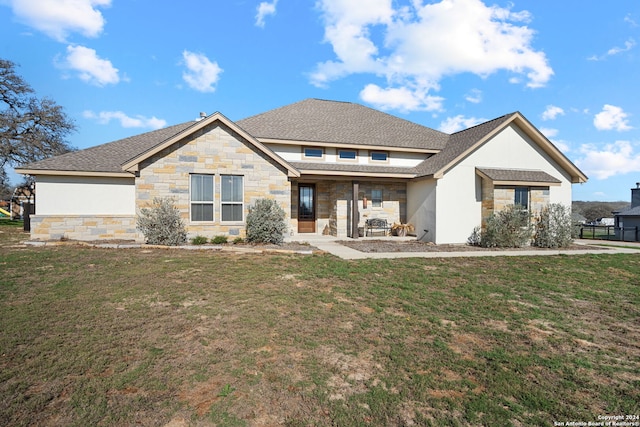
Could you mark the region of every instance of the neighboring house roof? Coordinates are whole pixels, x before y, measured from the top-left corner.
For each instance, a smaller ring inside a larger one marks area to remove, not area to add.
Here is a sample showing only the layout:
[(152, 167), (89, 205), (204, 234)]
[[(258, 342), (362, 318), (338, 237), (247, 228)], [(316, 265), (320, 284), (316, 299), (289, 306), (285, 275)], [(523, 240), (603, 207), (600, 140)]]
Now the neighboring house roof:
[(286, 140), (300, 142), (306, 142), (362, 145), (395, 148), (408, 148), (438, 151), (445, 147), (450, 135), (355, 103), (331, 101), (315, 99), (307, 99), (302, 101), (272, 110), (238, 121), (237, 124), (259, 140)]
[(476, 171), (482, 176), (494, 182), (495, 185), (541, 184), (554, 185), (562, 184), (560, 180), (543, 171), (537, 170), (502, 169), (486, 168), (476, 168)]
[(613, 214), (616, 216), (640, 216), (640, 206), (635, 206), (637, 207), (626, 209), (628, 210), (621, 211)]

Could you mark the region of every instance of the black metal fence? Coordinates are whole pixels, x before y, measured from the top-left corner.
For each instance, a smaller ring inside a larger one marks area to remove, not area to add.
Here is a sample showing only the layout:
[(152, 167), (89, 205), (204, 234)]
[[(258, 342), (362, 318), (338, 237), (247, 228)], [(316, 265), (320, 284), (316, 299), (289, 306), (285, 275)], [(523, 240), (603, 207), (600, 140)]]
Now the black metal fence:
[(600, 225), (582, 225), (580, 228), (579, 237), (582, 239), (600, 239), (605, 240), (628, 241), (634, 242), (639, 240), (639, 226), (631, 227), (599, 226)]

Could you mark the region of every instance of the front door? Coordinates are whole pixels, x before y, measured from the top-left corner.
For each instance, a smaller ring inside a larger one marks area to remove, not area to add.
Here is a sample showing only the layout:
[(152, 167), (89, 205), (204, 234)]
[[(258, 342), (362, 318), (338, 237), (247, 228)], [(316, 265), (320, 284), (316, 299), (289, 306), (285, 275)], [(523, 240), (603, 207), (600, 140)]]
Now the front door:
[(299, 184), (298, 222), (298, 233), (316, 233), (316, 216), (315, 193), (315, 186), (312, 184)]

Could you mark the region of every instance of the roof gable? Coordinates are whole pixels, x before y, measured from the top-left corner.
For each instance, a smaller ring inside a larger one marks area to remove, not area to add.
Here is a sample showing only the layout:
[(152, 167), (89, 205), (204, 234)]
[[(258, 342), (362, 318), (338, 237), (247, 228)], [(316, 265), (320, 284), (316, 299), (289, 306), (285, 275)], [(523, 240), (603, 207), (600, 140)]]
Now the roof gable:
[(165, 140), (132, 158), (122, 165), (122, 170), (133, 172), (137, 171), (140, 163), (183, 139), (187, 136), (192, 134), (208, 126), (217, 122), (221, 123), (237, 134), (251, 145), (273, 160), (287, 170), (289, 175), (296, 177), (301, 174), (291, 165), (267, 147), (230, 120), (220, 113), (217, 112), (195, 123), (195, 124)]
[(432, 176), (437, 179), (442, 178), (446, 172), (453, 168), (458, 163), (511, 124), (515, 124), (536, 144), (564, 169), (571, 177), (573, 183), (587, 182), (587, 176), (575, 166), (571, 161), (519, 112), (515, 112), (478, 125), (451, 135), (448, 142), (442, 151), (426, 160), (416, 167), (417, 177)]
[(429, 128), (355, 103), (310, 99), (301, 101), (238, 121), (237, 124), (253, 136), (259, 139), (342, 144), (377, 146), (393, 148), (409, 148), (438, 151), (444, 147), (448, 138), (447, 134)]

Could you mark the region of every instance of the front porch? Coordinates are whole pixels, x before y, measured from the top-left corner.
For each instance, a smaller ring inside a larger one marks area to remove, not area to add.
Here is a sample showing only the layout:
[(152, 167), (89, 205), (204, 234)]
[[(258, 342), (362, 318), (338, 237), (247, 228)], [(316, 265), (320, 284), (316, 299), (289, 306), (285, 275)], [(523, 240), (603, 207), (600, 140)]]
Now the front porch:
[(407, 189), (405, 181), (376, 180), (366, 181), (362, 180), (352, 181), (333, 179), (324, 179), (320, 180), (292, 182), (291, 195), (291, 236), (297, 239), (313, 235), (326, 236), (331, 236), (339, 238), (358, 237), (364, 235), (364, 226), (367, 219), (374, 218), (385, 219), (389, 224), (406, 222)]

